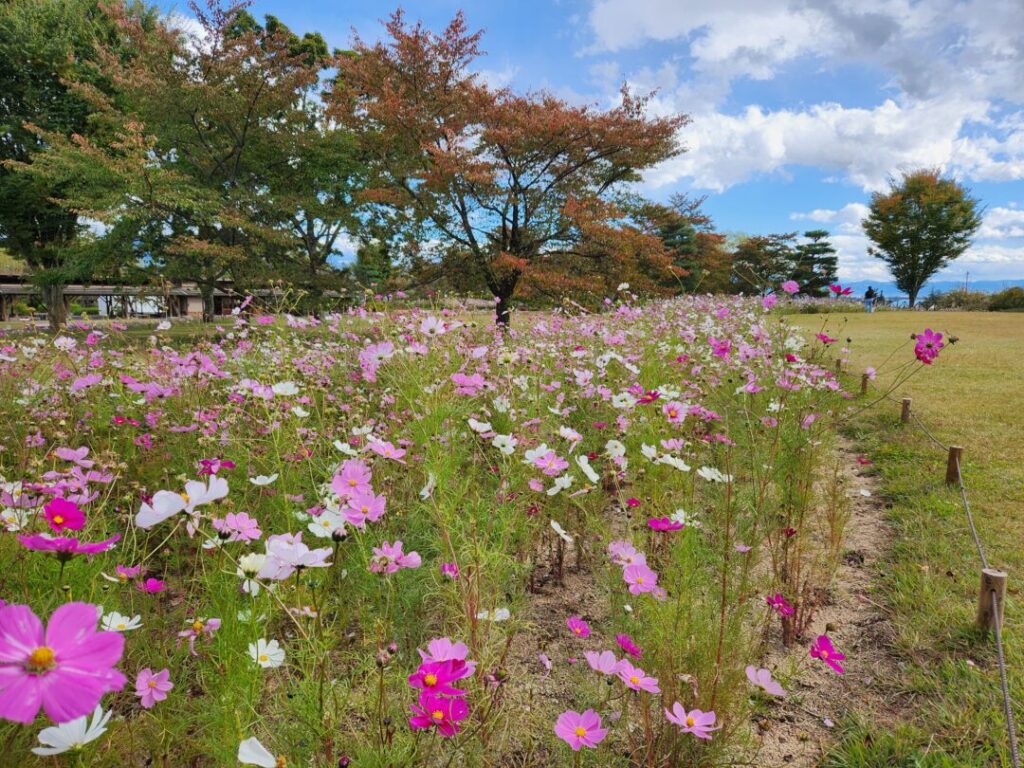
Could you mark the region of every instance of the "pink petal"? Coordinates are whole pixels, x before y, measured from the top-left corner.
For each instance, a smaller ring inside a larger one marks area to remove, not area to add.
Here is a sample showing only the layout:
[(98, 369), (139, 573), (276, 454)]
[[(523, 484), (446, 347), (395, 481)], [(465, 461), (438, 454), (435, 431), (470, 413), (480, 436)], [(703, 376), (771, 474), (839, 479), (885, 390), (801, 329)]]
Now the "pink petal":
[(8, 683), (0, 675), (0, 718), (6, 719), (25, 724), (30, 724), (35, 718), (42, 703), (42, 691), (37, 678), (23, 672)]
[[(43, 629), (42, 624), (29, 607), (24, 605), (10, 605), (0, 609), (0, 661), (21, 661), (36, 648), (43, 644)], [(95, 621), (96, 613), (93, 608), (93, 616)]]

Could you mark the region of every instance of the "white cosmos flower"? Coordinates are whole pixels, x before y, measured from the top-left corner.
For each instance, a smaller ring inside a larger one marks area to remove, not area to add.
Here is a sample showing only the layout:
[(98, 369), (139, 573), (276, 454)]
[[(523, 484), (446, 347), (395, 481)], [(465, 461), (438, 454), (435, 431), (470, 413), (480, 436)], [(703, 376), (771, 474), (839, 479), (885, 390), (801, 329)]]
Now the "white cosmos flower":
[(552, 487), (546, 490), (546, 494), (549, 496), (554, 496), (563, 490), (567, 489), (571, 486), (574, 479), (574, 476), (568, 473), (565, 473), (555, 479)]
[(111, 611), (103, 616), (101, 622), (102, 628), (108, 631), (123, 632), (134, 630), (142, 626), (140, 614), (130, 618), (115, 611)]
[(307, 418), (310, 414), (310, 412), (300, 406), (295, 406), (290, 409), (292, 414), (299, 418)]
[(237, 757), (242, 764), (261, 766), (263, 768), (275, 768), (278, 764), (277, 758), (264, 747), (256, 737), (251, 737), (242, 741), (239, 745)]
[(53, 342), (54, 346), (63, 351), (69, 351), (73, 349), (77, 346), (77, 341), (71, 337), (63, 336), (59, 336)]
[(702, 478), (710, 482), (723, 483), (732, 482), (732, 476), (724, 474), (716, 468), (705, 466), (697, 470), (697, 474)]
[(600, 477), (592, 467), (586, 454), (581, 454), (576, 457), (576, 463), (590, 482), (595, 484), (599, 482)]
[(671, 466), (681, 471), (686, 472), (690, 471), (691, 467), (683, 459), (668, 454), (664, 454), (658, 458), (657, 463)]
[(37, 755), (46, 756), (61, 754), (70, 750), (77, 749), (97, 739), (106, 732), (106, 727), (111, 715), (110, 711), (104, 712), (101, 706), (97, 706), (93, 712), (91, 722), (87, 715), (58, 725), (45, 728), (38, 735), (39, 742), (44, 746), (32, 748), (32, 752)]
[(356, 456), (357, 452), (351, 447), (349, 443), (336, 440), (332, 445), (340, 452), (349, 456)]
[(648, 444), (642, 444), (641, 452), (643, 456), (653, 461), (658, 457), (658, 451), (656, 447)]
[(197, 507), (223, 499), (229, 492), (227, 480), (222, 477), (215, 475), (209, 478), (208, 483), (191, 480), (185, 483), (185, 494), (177, 494), (171, 491), (161, 490), (154, 495), (152, 503), (142, 505), (135, 521), (140, 528), (148, 529), (182, 511), (194, 514)]
[(492, 403), (496, 411), (500, 413), (507, 413), (510, 408), (510, 402), (507, 398), (500, 396), (493, 399)]
[(166, 331), (171, 329), (172, 325), (170, 321), (164, 320), (157, 324), (156, 329), (158, 331)]
[(254, 596), (259, 593), (261, 587), (257, 579), (258, 574), (265, 564), (266, 560), (266, 555), (261, 553), (249, 553), (239, 558), (238, 564), (237, 575), (243, 578), (242, 590), (246, 593)]
[(292, 381), (285, 381), (274, 384), (271, 388), (274, 394), (278, 396), (293, 396), (299, 393), (299, 387)]
[(492, 446), (505, 455), (513, 455), (515, 448), (518, 444), (518, 440), (513, 435), (496, 435), (492, 441)]
[(562, 540), (569, 544), (573, 543), (573, 537), (568, 533), (564, 529), (555, 519), (551, 519), (550, 523), (551, 527)]
[(612, 406), (617, 409), (632, 409), (635, 405), (635, 400), (634, 396), (628, 393), (618, 393), (612, 397), (611, 402)]
[(307, 528), (313, 535), (322, 538), (331, 538), (335, 531), (345, 529), (345, 518), (340, 513), (325, 509), (320, 515), (312, 519)]
[(478, 613), (475, 617), (479, 620), (489, 620), (495, 622), (500, 622), (508, 620), (511, 616), (510, 609), (502, 607), (504, 608), (497, 608), (492, 611), (485, 610)]
[(8, 532), (14, 532), (22, 530), (28, 522), (27, 510), (16, 508), (3, 508), (0, 512), (0, 520)]
[(419, 496), (424, 501), (431, 497), (436, 486), (436, 475), (432, 472), (428, 472), (428, 477), (427, 482), (423, 488), (419, 492)]
[(257, 664), (263, 668), (276, 668), (283, 664), (285, 657), (285, 651), (280, 646), (276, 639), (268, 640), (261, 638), (255, 643), (250, 643), (248, 647), (250, 655)]
[(524, 463), (531, 464), (537, 459), (545, 455), (549, 450), (545, 442), (535, 448), (527, 450), (525, 453)]
[(279, 475), (276, 473), (268, 476), (263, 475), (259, 475), (255, 477), (249, 478), (250, 483), (256, 486), (268, 486), (274, 483), (278, 479)]
[(470, 417), (468, 423), (469, 427), (475, 432), (481, 434), (491, 432), (493, 428), (489, 422), (482, 422)]
[(605, 450), (609, 457), (614, 458), (620, 458), (625, 456), (626, 450), (624, 444), (617, 440), (608, 440), (605, 446)]

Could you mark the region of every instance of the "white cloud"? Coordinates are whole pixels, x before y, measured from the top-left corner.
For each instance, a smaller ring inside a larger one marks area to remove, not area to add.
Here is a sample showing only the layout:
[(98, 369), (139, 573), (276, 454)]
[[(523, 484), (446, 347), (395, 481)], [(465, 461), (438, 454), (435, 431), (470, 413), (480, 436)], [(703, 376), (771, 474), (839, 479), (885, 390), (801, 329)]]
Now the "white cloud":
[(997, 207), (985, 212), (978, 234), (979, 239), (993, 239), (1024, 238), (1024, 209), (1013, 207)]

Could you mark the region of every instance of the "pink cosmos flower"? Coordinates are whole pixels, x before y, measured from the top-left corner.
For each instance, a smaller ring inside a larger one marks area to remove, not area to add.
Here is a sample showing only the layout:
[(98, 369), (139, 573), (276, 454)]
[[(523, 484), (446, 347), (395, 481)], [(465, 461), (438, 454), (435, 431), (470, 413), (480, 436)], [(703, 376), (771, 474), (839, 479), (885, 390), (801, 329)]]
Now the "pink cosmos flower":
[(681, 530), (686, 526), (683, 523), (672, 519), (668, 517), (662, 517), (658, 518), (652, 518), (648, 520), (648, 525), (652, 530), (660, 532), (669, 532)]
[(380, 441), (374, 440), (369, 443), (369, 449), (375, 453), (386, 458), (391, 459), (403, 464), (405, 463), (402, 459), (406, 454), (406, 450), (398, 448), (388, 441)]
[(93, 711), (105, 693), (122, 689), (127, 679), (114, 666), (122, 657), (125, 637), (117, 632), (97, 631), (99, 613), (95, 605), (73, 601), (62, 605), (54, 611), (44, 632), (42, 623), (27, 605), (6, 605), (0, 609), (0, 718), (26, 724), (34, 720), (41, 707), (54, 722), (64, 723), (87, 715)]
[(668, 720), (680, 727), (681, 733), (690, 733), (699, 738), (708, 740), (712, 739), (711, 732), (720, 728), (722, 726), (714, 726), (716, 716), (713, 711), (705, 712), (696, 708), (688, 712), (679, 702), (675, 702), (671, 711), (664, 709), (665, 716)]
[(136, 590), (149, 594), (156, 594), (162, 592), (166, 589), (166, 582), (155, 578), (151, 577), (142, 581), (136, 582)]
[(401, 540), (397, 540), (392, 544), (384, 540), (380, 547), (374, 547), (372, 557), (369, 566), (369, 570), (375, 573), (392, 574), (403, 568), (418, 568), (421, 564), (421, 556), (415, 551), (403, 553), (403, 544)]
[(467, 660), (468, 648), (463, 642), (453, 642), (447, 637), (432, 639), (428, 644), (428, 648), (426, 652), (421, 649), (417, 649), (423, 662), (463, 661), (465, 664), (462, 676), (458, 678), (470, 676), (475, 670), (478, 662)]
[(627, 634), (616, 634), (616, 642), (623, 651), (634, 658), (639, 658), (642, 656), (643, 652), (633, 641), (631, 637)]
[(458, 659), (450, 659), (443, 661), (423, 661), (417, 671), (408, 677), (408, 682), (411, 687), (421, 689), (426, 693), (433, 695), (464, 696), (465, 692), (450, 685), (450, 683), (467, 677), (466, 662)]
[(613, 562), (621, 566), (626, 567), (632, 565), (646, 565), (646, 558), (644, 554), (636, 549), (631, 543), (621, 540), (617, 540), (609, 543), (608, 548), (608, 553)]
[(851, 294), (853, 289), (850, 287), (844, 287), (839, 284), (829, 284), (830, 291), (838, 298), (840, 296), (847, 296)]
[(445, 737), (451, 737), (460, 731), (458, 723), (468, 717), (468, 706), (463, 698), (449, 698), (425, 693), (421, 695), (418, 703), (410, 706), (413, 716), (409, 719), (410, 727), (414, 730), (422, 730), (432, 728), (436, 728), (439, 734)]
[(619, 662), (616, 672), (617, 676), (631, 689), (639, 691), (645, 691), (654, 694), (660, 693), (657, 679), (647, 675), (641, 668), (633, 666), (629, 661), (624, 659)]
[(777, 303), (777, 296), (774, 294), (770, 294), (763, 297), (762, 302), (763, 309), (769, 310), (775, 307)]
[(775, 696), (785, 696), (786, 692), (778, 682), (773, 679), (771, 673), (768, 669), (758, 668), (749, 664), (746, 668), (746, 675), (749, 681), (754, 685), (762, 689), (769, 694)]
[(575, 751), (579, 751), (583, 747), (594, 748), (606, 737), (608, 730), (601, 727), (601, 718), (594, 710), (589, 709), (582, 713), (571, 710), (567, 710), (558, 717), (554, 729), (555, 734), (569, 745)]
[(789, 280), (782, 283), (780, 287), (782, 291), (789, 295), (793, 295), (799, 292), (800, 288), (799, 284), (793, 280)]
[(146, 709), (150, 709), (158, 702), (167, 699), (167, 692), (175, 687), (170, 681), (170, 670), (166, 668), (154, 674), (149, 667), (143, 669), (138, 673), (135, 684), (136, 689), (135, 693), (140, 699), (141, 706)]
[(348, 498), (358, 493), (372, 493), (371, 481), (372, 477), (369, 467), (361, 461), (354, 459), (344, 461), (339, 471), (333, 478), (331, 484), (333, 490), (341, 498)]
[(221, 621), (217, 618), (211, 618), (204, 621), (200, 619), (196, 619), (189, 625), (188, 629), (178, 632), (179, 642), (184, 638), (188, 638), (190, 653), (195, 656), (199, 656), (195, 649), (195, 639), (206, 636), (208, 640), (212, 640), (214, 633), (221, 627)]
[(676, 424), (683, 422), (688, 412), (685, 405), (677, 401), (673, 400), (663, 405), (662, 411), (669, 423)]
[(459, 578), (460, 572), (458, 565), (455, 563), (442, 563), (440, 568), (442, 575), (450, 579), (455, 580)]
[(635, 594), (639, 594), (653, 591), (656, 588), (658, 575), (645, 564), (634, 564), (626, 567), (623, 572), (624, 581), (628, 584), (630, 593)]
[(941, 349), (945, 346), (943, 342), (943, 335), (928, 328), (923, 333), (916, 336), (915, 355), (924, 365), (930, 365), (937, 357)]
[(266, 542), (266, 560), (257, 575), (260, 578), (282, 581), (290, 577), (295, 571), (313, 567), (327, 567), (331, 564), (327, 560), (332, 554), (331, 548), (327, 547), (312, 550), (302, 542), (302, 533), (271, 535)]
[(544, 475), (549, 476), (558, 476), (569, 467), (569, 463), (556, 454), (554, 450), (549, 450), (544, 454), (536, 458), (533, 463), (538, 468), (542, 470)]
[(212, 518), (211, 523), (221, 536), (232, 542), (246, 542), (259, 540), (262, 534), (258, 521), (244, 512), (228, 513), (223, 519), (217, 518)]
[(838, 651), (833, 645), (830, 639), (827, 635), (819, 635), (810, 649), (810, 653), (811, 657), (820, 659), (839, 674), (843, 674), (845, 669), (838, 663), (845, 659), (845, 655)]
[(606, 650), (599, 653), (591, 651), (584, 652), (584, 656), (587, 662), (592, 669), (602, 674), (607, 675), (615, 674), (618, 668), (619, 661), (611, 650)]
[(34, 535), (19, 535), (17, 538), (22, 545), (31, 550), (51, 552), (55, 553), (60, 560), (66, 560), (75, 555), (82, 554), (90, 557), (94, 555), (108, 550), (122, 538), (118, 533), (109, 539), (98, 542), (80, 542), (77, 538), (51, 537), (41, 534)]
[(765, 599), (768, 605), (781, 616), (789, 616), (794, 614), (795, 610), (779, 592), (773, 596), (769, 595)]
[(90, 468), (94, 466), (95, 462), (86, 458), (90, 451), (88, 447), (83, 446), (77, 449), (72, 449), (64, 447), (60, 447), (55, 450), (55, 455), (59, 458), (65, 461), (71, 462), (83, 468)]
[(49, 526), (54, 532), (59, 533), (65, 529), (80, 530), (85, 522), (85, 516), (77, 504), (57, 496), (44, 506), (43, 510)]
[(360, 529), (364, 529), (367, 522), (376, 522), (384, 515), (386, 504), (386, 497), (382, 495), (376, 495), (371, 491), (356, 491), (348, 497), (347, 504), (344, 513), (346, 520), (354, 526)]
[(577, 615), (569, 617), (566, 621), (566, 625), (571, 632), (578, 637), (585, 638), (590, 635), (590, 629), (587, 622)]

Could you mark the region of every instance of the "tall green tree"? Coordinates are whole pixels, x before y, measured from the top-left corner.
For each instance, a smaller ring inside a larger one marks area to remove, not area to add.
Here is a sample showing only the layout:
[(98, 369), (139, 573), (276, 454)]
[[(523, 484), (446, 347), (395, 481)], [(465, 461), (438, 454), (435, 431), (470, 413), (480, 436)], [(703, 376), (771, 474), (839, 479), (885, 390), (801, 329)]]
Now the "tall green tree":
[(926, 169), (907, 173), (899, 180), (891, 179), (889, 191), (872, 195), (869, 214), (863, 222), (864, 231), (873, 244), (868, 250), (870, 254), (886, 262), (898, 288), (907, 293), (910, 307), (914, 306), (921, 288), (934, 274), (964, 253), (981, 223), (980, 203), (971, 196), (968, 190), (954, 180), (942, 177), (939, 171)]
[[(90, 133), (94, 105), (69, 83), (83, 83), (100, 92), (111, 93), (112, 84), (99, 65), (101, 49), (118, 59), (128, 60), (135, 50), (97, 0), (11, 0), (0, 4), (0, 244), (29, 267), (31, 277), (43, 294), (51, 327), (56, 329), (65, 322), (64, 288), (69, 282), (90, 279), (96, 265), (97, 248), (79, 237), (88, 230), (76, 210), (67, 204), (67, 186), (63, 180), (22, 171), (50, 147), (44, 133), (65, 140)], [(122, 9), (144, 35), (156, 25), (156, 10), (137, 2)]]
[(799, 283), (803, 294), (814, 297), (823, 297), (828, 294), (829, 286), (837, 281), (837, 261), (836, 250), (829, 239), (830, 233), (824, 230), (812, 230), (803, 233), (804, 241), (797, 244), (794, 249), (792, 278)]
[(733, 256), (733, 278), (737, 291), (748, 291), (752, 289), (760, 295), (765, 295), (793, 275), (795, 259), (794, 241), (796, 237), (796, 232), (743, 237), (737, 244)]

